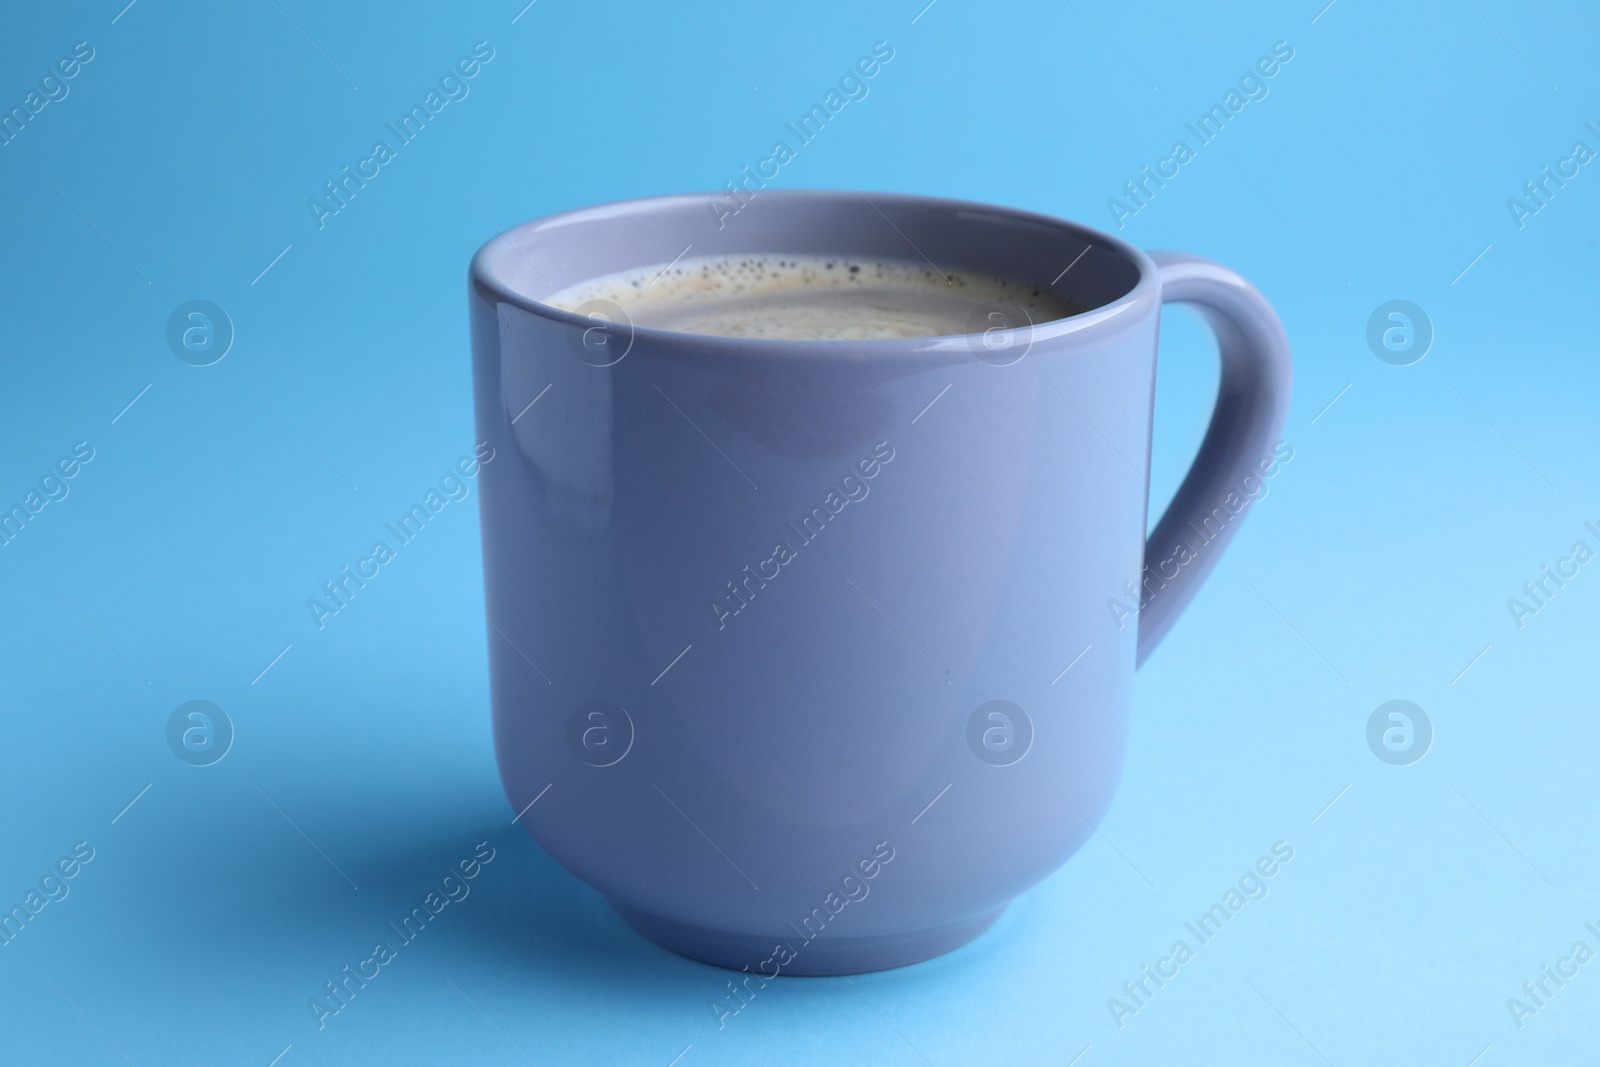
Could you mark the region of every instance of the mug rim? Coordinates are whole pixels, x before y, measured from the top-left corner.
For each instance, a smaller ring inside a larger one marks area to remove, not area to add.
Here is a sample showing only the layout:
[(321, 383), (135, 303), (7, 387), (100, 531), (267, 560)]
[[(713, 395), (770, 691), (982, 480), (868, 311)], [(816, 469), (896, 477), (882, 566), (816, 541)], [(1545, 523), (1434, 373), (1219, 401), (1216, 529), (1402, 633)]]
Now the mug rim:
[[(1134, 309), (1159, 303), (1159, 269), (1148, 253), (1122, 239), (1070, 219), (979, 201), (910, 194), (828, 189), (762, 190), (762, 199), (800, 204), (861, 197), (870, 203), (909, 204), (950, 213), (979, 212), (1038, 226), (1062, 229), (1118, 255), (1139, 271), (1136, 283), (1123, 296), (1078, 314), (1002, 331), (1003, 336), (1032, 343), (1068, 338), (1089, 341), (1124, 330), (1138, 314)], [(497, 268), (498, 258), (521, 253), (518, 238), (588, 222), (702, 202), (719, 194), (690, 192), (628, 198), (560, 211), (511, 226), (479, 246), (469, 265), (469, 283), (473, 292), (493, 294), (493, 303), (505, 303), (545, 319), (583, 330), (597, 326), (595, 319), (533, 299), (510, 283)], [(830, 339), (739, 337), (640, 326), (629, 321), (625, 327), (630, 340), (646, 340), (654, 347), (669, 349), (688, 347), (703, 355), (764, 352), (774, 356), (805, 354), (849, 358), (970, 352), (976, 333), (896, 338)]]

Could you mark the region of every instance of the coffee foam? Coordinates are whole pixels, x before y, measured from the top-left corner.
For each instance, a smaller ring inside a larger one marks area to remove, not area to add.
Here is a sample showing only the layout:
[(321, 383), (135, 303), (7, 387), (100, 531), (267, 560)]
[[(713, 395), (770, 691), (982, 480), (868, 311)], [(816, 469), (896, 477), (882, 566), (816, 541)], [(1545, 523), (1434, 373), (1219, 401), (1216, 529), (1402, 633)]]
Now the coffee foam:
[(736, 257), (705, 257), (623, 272), (582, 282), (545, 299), (545, 303), (573, 312), (594, 301), (606, 301), (620, 306), (634, 325), (682, 332), (768, 339), (856, 340), (959, 335), (1054, 320), (1089, 310), (1089, 306), (1041, 285), (965, 270), (941, 271), (924, 262), (773, 254)]

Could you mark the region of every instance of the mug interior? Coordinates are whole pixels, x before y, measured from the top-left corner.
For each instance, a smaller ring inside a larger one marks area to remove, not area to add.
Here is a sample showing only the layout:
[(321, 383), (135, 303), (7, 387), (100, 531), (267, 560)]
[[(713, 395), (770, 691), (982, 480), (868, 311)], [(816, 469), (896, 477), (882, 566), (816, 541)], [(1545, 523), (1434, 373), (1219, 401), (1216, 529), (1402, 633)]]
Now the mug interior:
[(473, 279), (495, 291), (499, 298), (565, 317), (544, 301), (565, 289), (603, 276), (669, 264), (677, 259), (762, 254), (813, 255), (928, 262), (942, 271), (979, 271), (1048, 288), (1093, 312), (1132, 294), (1146, 273), (1149, 260), (1135, 248), (1098, 231), (1042, 215), (962, 201), (859, 191), (761, 190), (742, 202), (726, 194), (687, 194), (625, 201), (562, 213), (515, 227), (485, 245), (474, 262)]

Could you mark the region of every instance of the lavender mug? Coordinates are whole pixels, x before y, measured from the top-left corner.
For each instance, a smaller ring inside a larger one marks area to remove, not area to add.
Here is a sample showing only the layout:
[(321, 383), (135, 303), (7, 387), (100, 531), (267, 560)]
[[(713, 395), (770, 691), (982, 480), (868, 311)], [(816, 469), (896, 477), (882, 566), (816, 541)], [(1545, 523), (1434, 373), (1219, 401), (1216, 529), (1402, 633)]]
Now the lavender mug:
[[(1229, 269), (1189, 255), (1143, 252), (1105, 233), (1038, 214), (974, 203), (902, 195), (764, 190), (733, 217), (708, 196), (663, 196), (571, 211), (521, 225), (486, 243), (471, 263), (469, 293), (477, 433), (497, 457), (479, 476), (495, 747), (503, 785), (520, 821), (551, 856), (606, 897), (631, 927), (668, 950), (759, 976), (856, 973), (918, 962), (966, 943), (1081, 846), (1110, 805), (1123, 761), (1133, 675), (1191, 598), (1237, 528), (1251, 485), (1270, 472), (1290, 393), (1290, 360), (1283, 328), (1262, 295)], [(633, 327), (624, 308), (558, 310), (542, 300), (585, 279), (671, 261), (692, 256), (768, 253), (916, 260), (1052, 286), (1095, 309), (1040, 324), (997, 310), (964, 336), (854, 341), (744, 339)], [(1158, 309), (1169, 300), (1197, 305), (1218, 337), (1221, 386), (1201, 450), (1166, 514), (1145, 539)]]

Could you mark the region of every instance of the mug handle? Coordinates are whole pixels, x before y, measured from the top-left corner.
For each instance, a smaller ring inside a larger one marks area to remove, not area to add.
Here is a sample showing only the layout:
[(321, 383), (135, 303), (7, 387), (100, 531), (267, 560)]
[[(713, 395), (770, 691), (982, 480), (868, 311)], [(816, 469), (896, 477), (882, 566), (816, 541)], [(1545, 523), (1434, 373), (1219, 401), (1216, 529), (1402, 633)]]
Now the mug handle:
[[(1286, 334), (1275, 312), (1261, 294), (1238, 274), (1215, 262), (1185, 253), (1159, 251), (1150, 253), (1158, 269), (1162, 303), (1191, 303), (1201, 312), (1217, 339), (1222, 367), (1218, 395), (1204, 440), (1186, 477), (1146, 543), (1140, 600), (1148, 599), (1138, 616), (1137, 664), (1142, 665), (1192, 599), (1248, 510), (1247, 477), (1261, 481), (1286, 418), (1291, 388), (1291, 358)], [(1227, 506), (1230, 496), (1243, 503), (1236, 512)]]

